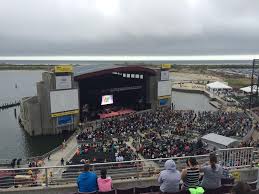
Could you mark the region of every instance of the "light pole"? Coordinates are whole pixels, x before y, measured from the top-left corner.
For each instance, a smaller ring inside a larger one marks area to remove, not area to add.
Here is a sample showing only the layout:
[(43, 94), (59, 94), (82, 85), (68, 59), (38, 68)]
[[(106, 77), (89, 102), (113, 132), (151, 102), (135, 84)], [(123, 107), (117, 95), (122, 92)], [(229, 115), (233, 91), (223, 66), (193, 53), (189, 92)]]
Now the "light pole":
[[(253, 108), (252, 107), (252, 106), (254, 99), (253, 100), (254, 96), (254, 85), (255, 69), (256, 62), (257, 64), (259, 61), (259, 59), (253, 59), (252, 68), (251, 83), (251, 90), (249, 102), (249, 109)], [(256, 75), (257, 82), (256, 87), (256, 91), (255, 93), (257, 99), (258, 97), (258, 90), (259, 82), (258, 75)]]

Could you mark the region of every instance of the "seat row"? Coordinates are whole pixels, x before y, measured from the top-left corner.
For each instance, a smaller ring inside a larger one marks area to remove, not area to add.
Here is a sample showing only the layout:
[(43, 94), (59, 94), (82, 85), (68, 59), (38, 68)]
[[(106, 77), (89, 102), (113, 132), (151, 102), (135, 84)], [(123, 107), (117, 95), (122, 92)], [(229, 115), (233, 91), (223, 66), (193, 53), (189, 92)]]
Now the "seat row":
[[(83, 194), (159, 194), (160, 192), (160, 187), (158, 186), (150, 186), (148, 187), (139, 187), (124, 189), (119, 189), (113, 190), (106, 192), (100, 192), (82, 193)], [(233, 184), (226, 184), (221, 187), (216, 189), (211, 189), (207, 190), (206, 189), (204, 194), (225, 194), (230, 193), (233, 187)], [(180, 192), (170, 193), (166, 193), (169, 194), (190, 194), (190, 192), (188, 191), (178, 191)], [(250, 193), (253, 194), (259, 194), (259, 189), (258, 190), (254, 190)], [(252, 189), (256, 189), (256, 185), (250, 185)], [(76, 194), (78, 193), (73, 193)]]

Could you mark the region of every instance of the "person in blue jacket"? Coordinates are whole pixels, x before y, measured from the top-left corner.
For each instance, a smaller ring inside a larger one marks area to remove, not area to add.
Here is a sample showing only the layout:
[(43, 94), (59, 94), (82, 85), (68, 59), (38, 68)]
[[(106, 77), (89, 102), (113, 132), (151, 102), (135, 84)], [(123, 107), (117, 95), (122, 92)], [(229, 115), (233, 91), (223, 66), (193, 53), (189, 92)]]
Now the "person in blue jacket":
[(88, 171), (90, 170), (90, 166), (89, 164), (85, 164), (84, 167), (84, 172), (83, 172), (78, 176), (77, 181), (78, 189), (79, 193), (87, 192), (91, 192), (98, 191), (97, 180), (97, 175), (95, 173)]

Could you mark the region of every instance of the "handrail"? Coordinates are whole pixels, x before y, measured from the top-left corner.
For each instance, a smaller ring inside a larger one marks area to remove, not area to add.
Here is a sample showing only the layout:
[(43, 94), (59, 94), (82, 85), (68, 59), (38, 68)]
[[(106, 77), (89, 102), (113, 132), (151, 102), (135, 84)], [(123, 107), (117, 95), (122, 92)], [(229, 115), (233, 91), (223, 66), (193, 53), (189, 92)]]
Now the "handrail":
[[(204, 155), (187, 156), (175, 157), (162, 158), (148, 159), (134, 160), (118, 162), (112, 162), (96, 163), (88, 164), (91, 166), (110, 165), (115, 164), (122, 164), (133, 163), (144, 162), (148, 162), (152, 161), (152, 162), (156, 161), (167, 160), (178, 160), (192, 158), (202, 158), (209, 157), (209, 153)], [(65, 167), (63, 166), (46, 166), (42, 167), (29, 167), (25, 168), (7, 169), (0, 169), (0, 171), (19, 170), (37, 169), (54, 168), (63, 168)], [(250, 150), (255, 148), (252, 147), (244, 147), (240, 148), (235, 148), (223, 149), (219, 149), (218, 152), (225, 151), (245, 150)], [(84, 166), (83, 164), (79, 164), (77, 165), (70, 165), (64, 166), (67, 167), (80, 167)]]
[[(35, 167), (27, 168), (5, 169), (0, 169), (1, 178), (0, 183), (0, 189), (9, 188), (14, 186), (18, 186), (19, 188), (29, 186), (43, 186), (47, 187), (50, 185), (56, 185), (74, 183), (76, 182), (76, 179), (82, 171), (83, 164), (77, 164), (79, 165), (55, 166)], [(132, 179), (138, 179), (141, 177), (153, 177), (157, 175), (164, 167), (164, 162), (169, 159), (174, 159), (176, 162), (176, 167), (180, 170), (184, 168), (186, 159), (190, 157), (195, 157), (200, 163), (204, 163), (208, 161), (209, 154), (204, 155), (175, 157), (163, 158), (147, 159), (117, 162), (96, 163), (90, 164), (92, 166), (92, 170), (99, 175), (99, 170), (102, 168), (108, 168), (108, 173), (112, 176), (113, 180)], [(237, 169), (249, 167), (252, 167), (253, 163), (252, 158), (252, 151), (251, 146), (247, 148), (233, 149), (225, 149), (222, 151), (218, 150), (219, 161), (223, 166), (226, 172), (232, 169)], [(239, 157), (224, 157), (224, 153), (229, 151), (226, 156), (233, 154)], [(248, 162), (236, 164), (235, 162), (241, 160), (242, 158)], [(242, 153), (247, 153), (244, 155), (240, 154), (236, 154), (237, 152)], [(229, 167), (228, 163), (232, 164)], [(223, 154), (222, 156), (221, 151)]]

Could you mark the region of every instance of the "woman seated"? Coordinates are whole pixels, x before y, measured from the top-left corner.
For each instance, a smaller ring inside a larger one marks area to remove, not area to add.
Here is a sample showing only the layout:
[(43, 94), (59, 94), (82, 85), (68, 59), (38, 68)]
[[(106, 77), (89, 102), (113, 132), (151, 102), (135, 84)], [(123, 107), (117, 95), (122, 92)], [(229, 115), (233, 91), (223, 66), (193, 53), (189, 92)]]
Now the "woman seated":
[(188, 159), (187, 163), (188, 167), (182, 170), (181, 179), (182, 177), (183, 182), (182, 189), (184, 190), (188, 190), (190, 188), (194, 188), (198, 186), (199, 186), (200, 170), (198, 166), (198, 163), (194, 157), (192, 157)]
[(111, 177), (107, 177), (107, 173), (106, 169), (102, 169), (101, 172), (101, 178), (100, 176), (97, 180), (98, 186), (100, 192), (104, 192), (111, 191), (112, 189), (112, 181)]
[(222, 167), (218, 164), (217, 163), (217, 158), (215, 154), (210, 154), (210, 162), (209, 160), (210, 165), (201, 166), (200, 171), (204, 173), (204, 174), (201, 185), (203, 188), (210, 189), (215, 189), (221, 187), (221, 179), (223, 175), (223, 171)]

